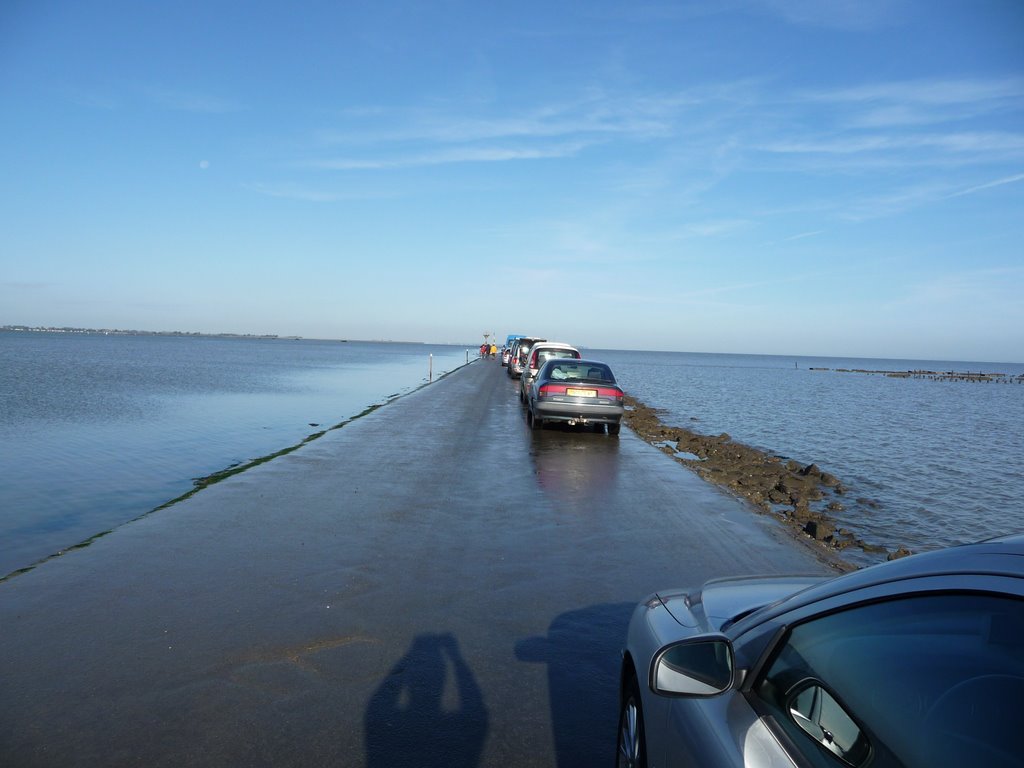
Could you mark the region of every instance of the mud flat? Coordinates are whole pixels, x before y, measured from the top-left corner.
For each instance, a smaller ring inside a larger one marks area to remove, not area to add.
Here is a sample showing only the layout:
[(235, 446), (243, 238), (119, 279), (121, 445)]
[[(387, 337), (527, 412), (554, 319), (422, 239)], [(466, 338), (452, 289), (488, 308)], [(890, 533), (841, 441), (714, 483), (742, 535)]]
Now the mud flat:
[(996, 373), (961, 371), (947, 371), (943, 372), (919, 369), (902, 371), (812, 367), (810, 371), (823, 371), (841, 373), (855, 373), (873, 375), (881, 375), (891, 378), (916, 379), (923, 379), (937, 381), (957, 381), (961, 382), (1019, 384), (1024, 383), (1024, 374), (1015, 376), (1004, 373)]
[(728, 434), (706, 435), (678, 426), (667, 425), (662, 422), (660, 412), (627, 395), (626, 423), (638, 436), (673, 457), (705, 479), (750, 502), (762, 512), (777, 517), (797, 536), (808, 537), (825, 549), (836, 552), (853, 548), (876, 554), (886, 553), (889, 560), (912, 554), (905, 546), (898, 546), (891, 550), (883, 546), (865, 541), (846, 528), (840, 527), (830, 513), (844, 509), (845, 487), (839, 478), (821, 469), (814, 463), (803, 463), (775, 455), (735, 441)]

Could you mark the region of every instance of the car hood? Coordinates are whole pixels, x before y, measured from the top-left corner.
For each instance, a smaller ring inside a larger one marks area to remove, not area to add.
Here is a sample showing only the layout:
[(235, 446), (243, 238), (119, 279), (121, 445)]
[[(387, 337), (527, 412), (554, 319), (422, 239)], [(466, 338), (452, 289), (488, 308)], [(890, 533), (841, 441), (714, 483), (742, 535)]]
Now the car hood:
[(735, 621), (764, 606), (778, 601), (828, 578), (820, 576), (772, 576), (768, 577), (744, 577), (712, 580), (705, 583), (702, 588), (695, 590), (669, 590), (656, 593), (666, 609), (679, 624), (705, 632), (722, 631)]

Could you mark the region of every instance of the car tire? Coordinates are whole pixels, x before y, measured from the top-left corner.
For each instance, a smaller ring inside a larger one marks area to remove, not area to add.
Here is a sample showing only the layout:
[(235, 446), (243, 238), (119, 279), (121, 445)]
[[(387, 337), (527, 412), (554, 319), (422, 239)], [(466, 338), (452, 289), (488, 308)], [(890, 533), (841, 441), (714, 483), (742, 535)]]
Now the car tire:
[(609, 435), (617, 436), (620, 433), (621, 425), (617, 423), (613, 424), (609, 423), (607, 426), (607, 431)]
[(529, 426), (532, 430), (536, 430), (540, 429), (541, 424), (540, 420), (536, 418), (532, 410), (527, 403), (527, 421)]
[(616, 764), (617, 768), (647, 768), (645, 739), (640, 692), (635, 673), (630, 672), (628, 681), (624, 689), (619, 721)]

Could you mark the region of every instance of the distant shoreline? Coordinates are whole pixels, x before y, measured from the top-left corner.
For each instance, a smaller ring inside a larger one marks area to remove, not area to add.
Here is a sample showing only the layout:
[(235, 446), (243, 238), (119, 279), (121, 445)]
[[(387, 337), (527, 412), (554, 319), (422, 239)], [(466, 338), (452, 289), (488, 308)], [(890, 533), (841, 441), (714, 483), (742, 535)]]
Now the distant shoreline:
[(47, 327), (16, 325), (0, 326), (0, 331), (12, 332), (57, 333), (91, 335), (149, 336), (174, 336), (197, 337), (233, 338), (279, 339), (296, 340), (304, 338), (299, 336), (281, 336), (274, 334), (254, 334), (210, 333), (179, 331), (153, 331), (126, 329), (63, 327)]
[(472, 348), (477, 344), (470, 343), (434, 342), (380, 339), (316, 338), (293, 335), (238, 333), (212, 333), (189, 331), (154, 331), (130, 329), (90, 328), (70, 327), (51, 327), (16, 325), (0, 325), (0, 332), (25, 333), (55, 333), (73, 335), (145, 336), (200, 338), (249, 339), (264, 340), (305, 341), (321, 341), (342, 343), (411, 344), (430, 346), (448, 346)]

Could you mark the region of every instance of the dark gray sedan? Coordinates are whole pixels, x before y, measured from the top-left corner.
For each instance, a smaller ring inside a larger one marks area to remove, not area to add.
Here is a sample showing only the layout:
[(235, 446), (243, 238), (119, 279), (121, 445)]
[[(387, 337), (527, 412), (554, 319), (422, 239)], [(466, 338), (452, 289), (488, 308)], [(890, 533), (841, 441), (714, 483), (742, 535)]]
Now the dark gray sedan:
[(618, 435), (624, 410), (624, 395), (608, 365), (599, 361), (569, 358), (552, 358), (543, 364), (531, 384), (527, 398), (527, 420), (532, 429), (540, 429), (545, 421), (566, 423), (570, 425), (606, 425), (609, 435)]
[(632, 617), (622, 663), (618, 766), (699, 767), (961, 768), (965, 766), (1024, 767), (1024, 534), (902, 558), (835, 578), (743, 578), (708, 582), (702, 589), (658, 592), (640, 603)]

